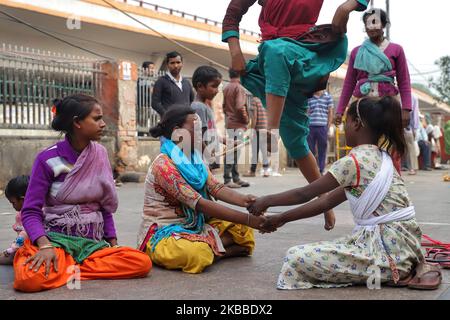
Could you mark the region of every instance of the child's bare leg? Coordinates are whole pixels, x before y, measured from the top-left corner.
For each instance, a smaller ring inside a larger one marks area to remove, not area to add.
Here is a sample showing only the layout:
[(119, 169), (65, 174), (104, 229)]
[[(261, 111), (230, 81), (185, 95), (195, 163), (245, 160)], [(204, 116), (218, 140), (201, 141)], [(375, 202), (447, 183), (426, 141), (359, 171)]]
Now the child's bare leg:
[(284, 107), (286, 98), (284, 97), (271, 94), (267, 93), (266, 96), (267, 109), (268, 127), (269, 130), (274, 129), (278, 129), (280, 126), (280, 122)]
[[(297, 159), (295, 160), (298, 167), (302, 173), (309, 183), (311, 183), (321, 177), (321, 175), (315, 158), (311, 152), (305, 157)], [(335, 216), (333, 210), (330, 210), (325, 213), (325, 229), (330, 230), (334, 227), (335, 221)]]
[(217, 256), (216, 255), (215, 260), (219, 260), (223, 258), (235, 257), (244, 256), (248, 256), (249, 252), (249, 249), (245, 247), (236, 244), (233, 239), (230, 233), (226, 232), (224, 232), (224, 233), (221, 237), (222, 242), (226, 250), (225, 254), (222, 256)]
[(222, 241), (223, 246), (226, 248), (234, 244), (234, 241), (231, 234), (228, 232), (224, 232), (220, 237)]
[(8, 257), (3, 254), (3, 252), (0, 252), (0, 265), (13, 265), (14, 255), (12, 255), (8, 256)]

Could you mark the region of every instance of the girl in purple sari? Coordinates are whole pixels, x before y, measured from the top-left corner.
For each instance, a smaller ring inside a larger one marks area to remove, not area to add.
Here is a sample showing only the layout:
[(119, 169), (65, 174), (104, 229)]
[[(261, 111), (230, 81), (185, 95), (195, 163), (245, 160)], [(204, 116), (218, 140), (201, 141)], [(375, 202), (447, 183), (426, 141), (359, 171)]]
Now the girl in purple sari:
[(60, 287), (71, 281), (74, 275), (67, 271), (73, 270), (79, 273), (74, 276), (81, 280), (104, 279), (121, 279), (147, 276), (151, 268), (151, 262), (148, 256), (135, 249), (118, 246), (117, 238), (112, 214), (117, 210), (118, 201), (106, 148), (94, 141), (100, 140), (105, 127), (101, 105), (93, 98), (82, 94), (69, 96), (54, 103), (55, 116), (52, 123), (52, 129), (66, 133), (65, 139), (38, 154), (33, 167), (29, 185), (22, 210), (23, 225), (29, 236), (24, 245), (16, 254), (14, 261), (15, 278), (14, 288), (21, 291), (34, 292)]

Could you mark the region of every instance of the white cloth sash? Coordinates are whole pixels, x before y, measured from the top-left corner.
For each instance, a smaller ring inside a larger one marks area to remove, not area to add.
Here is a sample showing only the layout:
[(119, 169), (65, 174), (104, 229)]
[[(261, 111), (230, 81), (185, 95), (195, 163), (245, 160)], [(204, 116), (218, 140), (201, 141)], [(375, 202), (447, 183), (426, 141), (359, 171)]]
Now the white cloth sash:
[(368, 231), (374, 231), (378, 225), (398, 221), (408, 220), (415, 217), (415, 211), (413, 206), (408, 207), (382, 216), (374, 216), (373, 214), (385, 198), (393, 181), (394, 167), (391, 157), (384, 151), (382, 151), (382, 164), (380, 170), (372, 181), (363, 192), (359, 198), (356, 197), (346, 190), (346, 196), (349, 201), (353, 216), (354, 221), (356, 225), (354, 232), (357, 232), (363, 228)]

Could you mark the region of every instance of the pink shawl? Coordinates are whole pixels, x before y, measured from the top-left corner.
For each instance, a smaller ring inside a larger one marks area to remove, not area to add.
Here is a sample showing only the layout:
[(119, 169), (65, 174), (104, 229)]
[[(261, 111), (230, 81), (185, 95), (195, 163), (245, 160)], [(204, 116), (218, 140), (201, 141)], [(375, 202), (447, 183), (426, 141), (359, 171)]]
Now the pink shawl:
[(55, 197), (49, 197), (49, 206), (44, 207), (45, 224), (47, 229), (53, 226), (59, 226), (61, 229), (71, 236), (72, 228), (76, 227), (76, 236), (86, 237), (90, 232), (92, 227), (93, 236), (95, 240), (102, 240), (104, 233), (104, 224), (102, 212), (101, 210), (113, 213), (117, 210), (118, 202), (114, 181), (112, 176), (112, 172), (106, 150), (103, 146), (95, 142), (90, 142), (78, 158), (73, 169), (69, 172), (57, 193)]

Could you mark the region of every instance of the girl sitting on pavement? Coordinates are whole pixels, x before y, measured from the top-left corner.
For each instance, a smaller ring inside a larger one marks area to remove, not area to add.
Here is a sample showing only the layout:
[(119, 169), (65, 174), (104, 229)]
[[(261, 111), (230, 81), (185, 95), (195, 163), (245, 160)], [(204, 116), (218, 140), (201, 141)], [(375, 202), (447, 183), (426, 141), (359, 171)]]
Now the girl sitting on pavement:
[(22, 221), (29, 238), (17, 252), (14, 261), (14, 269), (15, 273), (14, 288), (21, 291), (34, 292), (61, 287), (74, 277), (70, 270), (79, 270), (79, 280), (108, 279), (123, 279), (145, 277), (151, 269), (151, 261), (146, 255), (136, 249), (118, 246), (113, 214), (117, 210), (118, 201), (111, 168), (106, 149), (96, 141), (100, 140), (105, 127), (101, 105), (93, 97), (77, 94), (55, 101), (54, 109), (55, 113), (51, 126), (54, 130), (66, 133), (65, 139), (39, 153), (34, 163), (29, 184), (22, 211)]
[(144, 209), (138, 239), (138, 247), (149, 255), (154, 263), (169, 269), (179, 269), (188, 273), (200, 273), (220, 257), (246, 256), (251, 255), (255, 245), (253, 230), (265, 221), (265, 217), (252, 215), (241, 212), (213, 201), (212, 198), (245, 208), (255, 197), (238, 193), (218, 182), (205, 165), (200, 152), (202, 147), (201, 119), (191, 107), (179, 106), (169, 108), (158, 125), (150, 130), (152, 137), (162, 137), (161, 154), (156, 157), (148, 171), (145, 183)]
[[(259, 198), (249, 206), (249, 211), (259, 216), (271, 206), (293, 205), (309, 202), (304, 205), (280, 214), (268, 216), (262, 228), (275, 229), (288, 222), (315, 216), (348, 200), (356, 226), (352, 235), (332, 241), (326, 241), (310, 244), (294, 246), (287, 251), (277, 285), (277, 289), (306, 289), (314, 287), (326, 288), (348, 286), (354, 284), (364, 284), (372, 274), (373, 268), (378, 267), (380, 271), (380, 282), (398, 286), (406, 286), (423, 289), (436, 289), (442, 280), (439, 269), (424, 263), (424, 257), (421, 251), (421, 230), (415, 218), (415, 210), (409, 198), (403, 181), (394, 167), (391, 156), (385, 150), (395, 150), (403, 154), (405, 145), (401, 122), (401, 106), (397, 99), (392, 97), (383, 98), (364, 98), (351, 104), (345, 125), (345, 135), (348, 146), (353, 147), (349, 155), (335, 162), (327, 174), (311, 184), (301, 188)], [(328, 192), (326, 196), (310, 201), (320, 195)], [(376, 143), (383, 137), (381, 145)]]
[(12, 265), (16, 251), (22, 246), (24, 242), (28, 237), (23, 227), (21, 219), (21, 212), (23, 205), (24, 200), (29, 181), (29, 176), (24, 175), (13, 178), (9, 181), (5, 189), (5, 195), (16, 211), (15, 223), (12, 228), (18, 235), (9, 248), (0, 253), (0, 265)]

